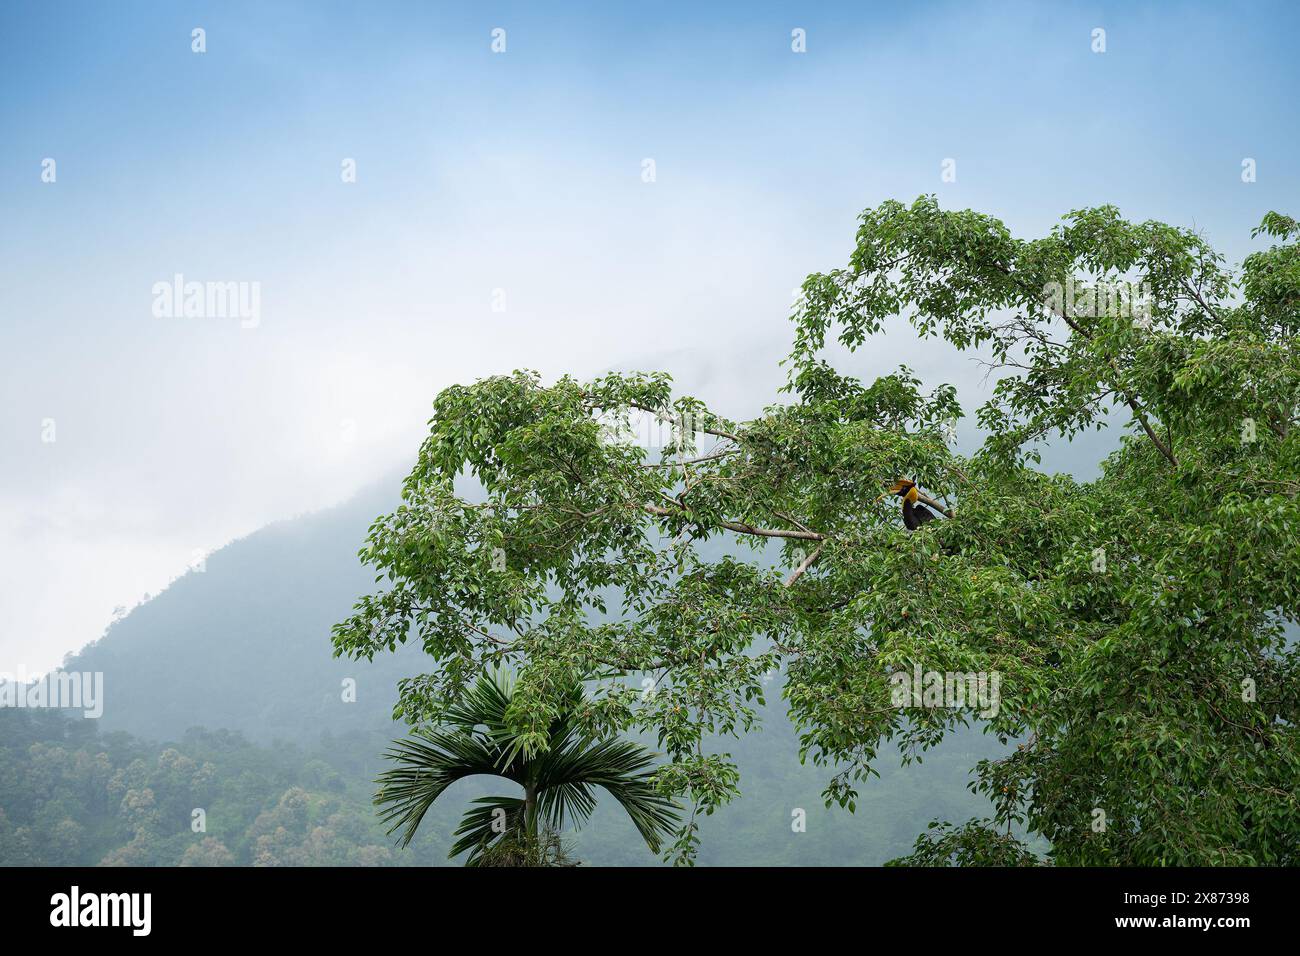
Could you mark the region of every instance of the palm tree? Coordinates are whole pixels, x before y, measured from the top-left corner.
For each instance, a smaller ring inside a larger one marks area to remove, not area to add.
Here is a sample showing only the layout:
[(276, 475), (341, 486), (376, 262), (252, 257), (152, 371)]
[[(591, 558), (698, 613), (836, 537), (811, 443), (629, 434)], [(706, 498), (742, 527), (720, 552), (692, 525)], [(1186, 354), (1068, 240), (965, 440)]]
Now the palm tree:
[[(471, 850), (467, 865), (480, 865), (496, 858), (518, 859), (521, 845), (538, 864), (564, 858), (557, 837), (567, 818), (582, 824), (597, 806), (593, 788), (602, 787), (622, 805), (650, 849), (658, 853), (662, 836), (670, 832), (679, 819), (675, 803), (655, 789), (651, 781), (654, 754), (638, 744), (614, 738), (595, 742), (579, 732), (574, 717), (584, 695), (578, 686), (549, 728), (548, 745), (529, 754), (505, 720), (513, 695), (513, 680), (505, 671), (480, 677), (463, 702), (448, 712), (446, 725), (438, 729), (419, 729), (384, 754), (399, 765), (380, 774), (375, 802), (390, 834), (401, 829), (400, 846), (409, 845), (431, 804), (455, 781), (474, 775), (502, 776), (523, 788), (523, 797), (492, 796), (476, 799), (461, 821), (449, 857)], [(491, 847), (508, 843), (514, 848), (509, 854), (488, 854)]]

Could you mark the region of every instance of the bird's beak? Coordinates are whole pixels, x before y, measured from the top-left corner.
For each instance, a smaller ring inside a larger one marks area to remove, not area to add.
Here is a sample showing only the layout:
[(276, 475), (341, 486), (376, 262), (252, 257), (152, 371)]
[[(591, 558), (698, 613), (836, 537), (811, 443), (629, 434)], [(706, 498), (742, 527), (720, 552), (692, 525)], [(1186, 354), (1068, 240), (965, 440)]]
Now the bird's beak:
[(889, 489), (878, 496), (872, 503), (877, 503), (885, 497), (891, 495), (899, 495), (905, 488), (914, 487), (914, 484), (906, 479), (899, 479), (892, 483)]

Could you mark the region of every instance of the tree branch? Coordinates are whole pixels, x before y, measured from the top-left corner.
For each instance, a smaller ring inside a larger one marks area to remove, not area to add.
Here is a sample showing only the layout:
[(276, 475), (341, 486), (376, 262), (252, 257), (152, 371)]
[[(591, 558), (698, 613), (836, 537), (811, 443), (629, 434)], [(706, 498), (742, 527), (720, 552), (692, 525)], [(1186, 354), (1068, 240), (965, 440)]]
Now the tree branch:
[[(746, 523), (727, 520), (720, 520), (714, 523), (718, 526), (739, 533), (755, 536), (820, 541), (826, 540), (826, 536), (816, 532), (791, 529), (777, 529), (758, 527)], [(642, 508), (648, 513), (658, 516), (665, 517), (676, 515), (680, 511), (690, 514), (689, 508), (679, 505), (677, 510), (645, 503)]]
[[(1121, 370), (1113, 357), (1107, 357), (1107, 361), (1117, 376), (1115, 388), (1137, 419), (1150, 439), (1166, 459), (1177, 468), (1178, 463), (1171, 449), (1156, 433), (1140, 405), (1128, 390), (1118, 383), (1122, 375)], [(1087, 331), (1062, 310), (1052, 309), (1058, 315), (1079, 335), (1086, 341), (1092, 338)]]
[(788, 578), (784, 582), (783, 586), (787, 588), (791, 587), (808, 569), (819, 557), (825, 546), (824, 540), (814, 551), (805, 558)]
[(931, 497), (922, 493), (917, 490), (917, 498), (920, 503), (927, 505), (939, 511), (946, 517), (950, 519), (954, 516), (950, 510)]
[(699, 457), (678, 461), (670, 460), (666, 461), (641, 463), (640, 468), (670, 468), (702, 463), (717, 460), (737, 453), (736, 449), (724, 449)]

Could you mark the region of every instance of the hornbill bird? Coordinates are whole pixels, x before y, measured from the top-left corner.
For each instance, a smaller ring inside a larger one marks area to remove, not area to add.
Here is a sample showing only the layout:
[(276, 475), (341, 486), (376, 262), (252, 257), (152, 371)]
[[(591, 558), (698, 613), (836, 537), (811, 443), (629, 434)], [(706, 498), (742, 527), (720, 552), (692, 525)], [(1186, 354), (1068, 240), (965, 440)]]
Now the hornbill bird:
[(936, 514), (919, 502), (919, 494), (916, 482), (905, 478), (900, 478), (893, 483), (888, 491), (877, 497), (877, 501), (889, 494), (898, 495), (902, 500), (901, 506), (904, 524), (908, 530), (914, 531), (936, 518)]

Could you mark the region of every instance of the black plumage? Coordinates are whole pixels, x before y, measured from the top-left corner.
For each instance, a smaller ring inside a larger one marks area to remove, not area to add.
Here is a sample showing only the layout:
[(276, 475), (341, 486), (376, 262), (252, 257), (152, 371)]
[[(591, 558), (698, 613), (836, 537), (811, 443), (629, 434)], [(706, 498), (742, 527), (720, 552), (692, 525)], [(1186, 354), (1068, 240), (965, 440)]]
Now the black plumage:
[(904, 523), (907, 529), (915, 531), (925, 524), (935, 519), (935, 514), (922, 504), (914, 504), (905, 497), (902, 504), (902, 511)]

